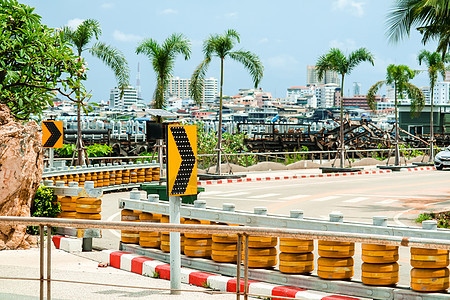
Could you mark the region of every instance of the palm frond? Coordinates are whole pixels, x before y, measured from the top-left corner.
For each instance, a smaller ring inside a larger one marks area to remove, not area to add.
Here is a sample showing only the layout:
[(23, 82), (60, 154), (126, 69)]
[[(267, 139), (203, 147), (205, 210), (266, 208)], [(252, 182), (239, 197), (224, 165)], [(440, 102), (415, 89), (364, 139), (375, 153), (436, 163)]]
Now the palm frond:
[(202, 100), (204, 84), (204, 80), (206, 75), (207, 70), (211, 61), (211, 57), (206, 57), (197, 67), (194, 72), (191, 78), (191, 82), (189, 87), (190, 93), (191, 96), (196, 103), (200, 105)]
[(382, 85), (386, 83), (385, 81), (379, 81), (372, 86), (369, 89), (367, 97), (367, 102), (372, 111), (376, 111), (376, 100), (375, 96), (378, 92)]
[(372, 53), (365, 48), (360, 48), (355, 51), (354, 51), (349, 55), (348, 62), (348, 67), (346, 71), (347, 74), (351, 73), (352, 70), (358, 65), (362, 62), (370, 62), (373, 66), (374, 64), (374, 57)]
[(238, 50), (240, 51), (229, 52), (229, 57), (238, 62), (242, 63), (246, 69), (247, 69), (251, 76), (254, 84), (254, 87), (257, 88), (263, 76), (263, 72), (264, 68), (258, 56), (250, 51)]
[(425, 97), (423, 93), (419, 88), (412, 84), (408, 82), (403, 84), (405, 85), (404, 86), (409, 98), (411, 99), (411, 103), (410, 112), (412, 118), (417, 117), (423, 109), (425, 104)]
[(179, 33), (174, 33), (165, 40), (161, 48), (164, 49), (167, 53), (167, 55), (174, 59), (177, 54), (185, 55), (184, 56), (186, 61), (190, 58), (191, 52), (191, 47), (190, 49), (191, 44), (190, 42), (183, 34)]
[(328, 58), (328, 54), (324, 54), (319, 57), (315, 65), (315, 66), (317, 73), (318, 79), (321, 80), (324, 78), (326, 71), (331, 70), (332, 68), (331, 62)]
[(129, 85), (129, 67), (124, 55), (119, 50), (112, 46), (105, 44), (101, 42), (96, 42), (93, 47), (89, 49), (90, 53), (103, 61), (107, 66), (113, 70), (115, 76), (118, 83), (119, 87), (123, 88)]
[(150, 60), (157, 56), (157, 54), (160, 50), (160, 46), (159, 46), (158, 42), (150, 38), (144, 40), (140, 43), (136, 49), (136, 54), (143, 54), (147, 56)]

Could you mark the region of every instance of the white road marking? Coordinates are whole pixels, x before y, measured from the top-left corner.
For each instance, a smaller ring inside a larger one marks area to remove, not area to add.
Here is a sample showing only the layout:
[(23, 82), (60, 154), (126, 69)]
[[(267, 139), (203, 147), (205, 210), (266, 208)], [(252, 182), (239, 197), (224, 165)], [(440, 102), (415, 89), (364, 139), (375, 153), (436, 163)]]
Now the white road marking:
[(357, 203), (368, 199), (370, 198), (364, 197), (357, 197), (355, 198), (343, 201), (345, 203)]
[(399, 201), (395, 199), (387, 199), (385, 200), (374, 203), (377, 204), (391, 204)]
[(402, 226), (406, 226), (406, 225), (398, 219), (405, 213), (410, 211), (414, 209), (415, 208), (411, 208), (409, 209), (408, 209), (402, 212), (396, 214), (393, 218), (394, 222), (398, 225)]
[[(110, 232), (115, 236), (121, 238), (121, 234), (119, 230), (115, 230), (109, 229)], [(112, 221), (118, 216), (121, 214), (121, 211), (118, 212), (114, 214), (109, 217), (108, 217), (107, 221)]]
[(268, 193), (266, 194), (258, 195), (247, 197), (248, 198), (253, 199), (266, 198), (281, 195), (277, 193)]
[(328, 196), (326, 197), (325, 197), (313, 199), (310, 201), (316, 202), (320, 202), (334, 199), (342, 197), (340, 196)]
[(201, 192), (200, 195), (211, 195), (223, 193), (220, 191), (204, 191), (206, 192)]
[(237, 196), (250, 194), (250, 192), (235, 192), (233, 193), (229, 193), (217, 194), (214, 196), (225, 197), (232, 197)]
[(302, 198), (312, 196), (310, 195), (295, 195), (291, 196), (279, 198), (281, 200), (293, 200)]
[(411, 195), (407, 196), (403, 195), (380, 195), (372, 194), (374, 195), (366, 194), (362, 194), (364, 195), (358, 194), (339, 194), (337, 195), (346, 196), (365, 196), (370, 197), (387, 198), (426, 198), (428, 199), (430, 197), (421, 196), (417, 196)]

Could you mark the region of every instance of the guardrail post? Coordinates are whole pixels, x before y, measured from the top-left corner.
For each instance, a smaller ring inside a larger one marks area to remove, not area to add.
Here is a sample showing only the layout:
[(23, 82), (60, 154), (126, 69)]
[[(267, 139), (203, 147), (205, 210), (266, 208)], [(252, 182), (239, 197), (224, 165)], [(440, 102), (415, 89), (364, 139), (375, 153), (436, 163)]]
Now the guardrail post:
[[(181, 251), (180, 232), (170, 232), (170, 282), (171, 294), (178, 295), (180, 294), (181, 282)], [(177, 196), (169, 197), (169, 219), (170, 223), (175, 224), (180, 224), (180, 215), (181, 197)]]

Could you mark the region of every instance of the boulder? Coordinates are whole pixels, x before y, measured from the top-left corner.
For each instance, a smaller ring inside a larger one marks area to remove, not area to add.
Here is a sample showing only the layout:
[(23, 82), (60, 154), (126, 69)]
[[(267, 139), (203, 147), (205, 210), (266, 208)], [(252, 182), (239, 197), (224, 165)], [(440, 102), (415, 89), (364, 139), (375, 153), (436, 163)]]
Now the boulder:
[[(7, 106), (0, 103), (0, 216), (13, 216), (30, 217), (30, 209), (32, 200), (39, 185), (42, 178), (43, 168), (43, 159), (42, 136), (41, 128), (36, 122), (32, 121), (25, 124), (14, 121)], [(0, 227), (0, 250), (7, 249), (26, 249), (36, 243), (35, 238), (26, 234), (26, 225), (14, 226), (4, 225)]]

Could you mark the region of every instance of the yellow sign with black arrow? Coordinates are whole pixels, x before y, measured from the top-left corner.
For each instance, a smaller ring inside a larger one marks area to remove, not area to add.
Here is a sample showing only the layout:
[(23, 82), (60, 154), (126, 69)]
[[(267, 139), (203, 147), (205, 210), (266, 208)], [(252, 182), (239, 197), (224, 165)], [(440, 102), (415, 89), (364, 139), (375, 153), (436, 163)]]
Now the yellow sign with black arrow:
[(167, 185), (168, 195), (170, 196), (197, 195), (197, 125), (168, 125), (167, 136)]
[(63, 121), (55, 121), (51, 120), (53, 121), (42, 121), (41, 124), (42, 129), (43, 133), (42, 138), (42, 143), (44, 148), (62, 148), (63, 146)]

